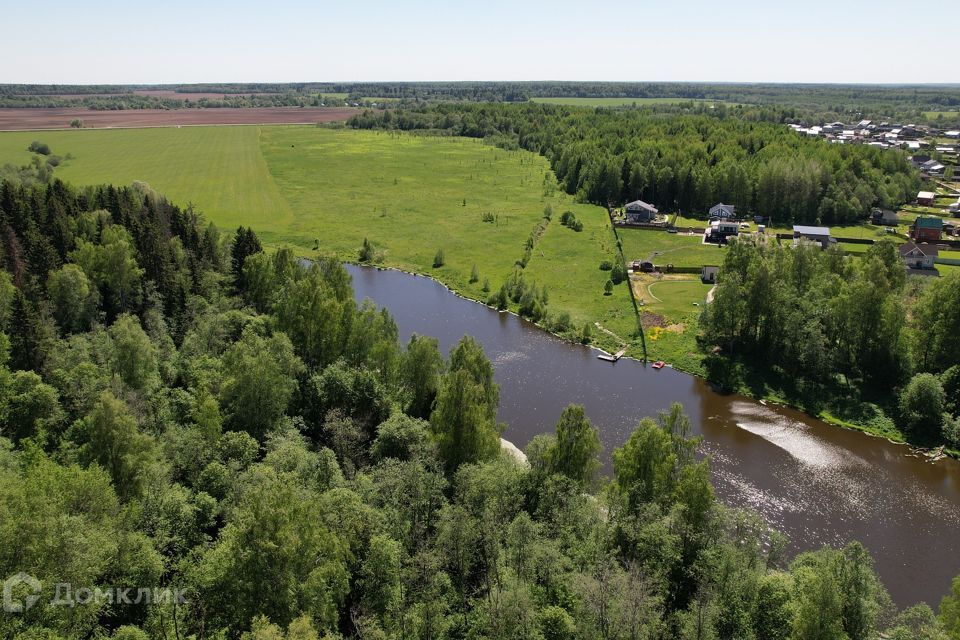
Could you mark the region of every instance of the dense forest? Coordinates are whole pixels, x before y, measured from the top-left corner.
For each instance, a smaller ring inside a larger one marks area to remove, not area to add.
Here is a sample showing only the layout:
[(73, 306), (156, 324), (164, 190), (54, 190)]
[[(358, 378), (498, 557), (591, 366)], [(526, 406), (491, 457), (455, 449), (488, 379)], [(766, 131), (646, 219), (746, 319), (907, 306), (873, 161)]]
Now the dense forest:
[(423, 109), (388, 112), (366, 111), (350, 120), (350, 127), (440, 130), (460, 135), (483, 138), (508, 148), (517, 146), (546, 156), (565, 191), (600, 206), (617, 205), (639, 198), (666, 211), (706, 216), (709, 207), (719, 202), (734, 204), (741, 215), (762, 215), (782, 223), (798, 222), (832, 224), (851, 223), (866, 216), (873, 207), (893, 208), (914, 198), (920, 181), (905, 153), (864, 146), (830, 145), (824, 141), (798, 136), (783, 125), (705, 111), (698, 115), (679, 115), (649, 110), (588, 109), (543, 105), (466, 105), (442, 104)]
[(730, 244), (721, 268), (713, 303), (706, 308), (701, 319), (706, 349), (717, 348), (727, 358), (710, 360), (711, 378), (732, 388), (740, 384), (733, 362), (759, 363), (766, 380), (779, 380), (796, 401), (815, 414), (822, 408), (838, 408), (860, 422), (872, 422), (876, 430), (888, 432), (891, 420), (914, 441), (960, 447), (960, 405), (960, 314), (960, 274), (954, 273), (931, 282), (923, 278), (908, 281), (895, 243), (886, 240), (871, 246), (861, 258), (849, 258), (837, 247), (823, 252), (819, 245), (783, 246), (773, 241), (741, 240)]
[(493, 368), (477, 342), (467, 336), (445, 357), (433, 338), (415, 336), (402, 346), (390, 314), (354, 300), (348, 273), (331, 259), (306, 265), (286, 250), (265, 254), (254, 231), (242, 228), (226, 239), (194, 212), (174, 206), (144, 185), (75, 189), (60, 182), (24, 184), (6, 179), (0, 186), (0, 482), (0, 575), (29, 574), (40, 583), (20, 582), (10, 594), (26, 610), (0, 616), (2, 637), (27, 638), (419, 638), (639, 639), (644, 638), (869, 639), (882, 630), (898, 640), (959, 637), (960, 581), (937, 617), (926, 604), (896, 612), (872, 568), (870, 557), (859, 543), (784, 557), (784, 540), (751, 512), (726, 508), (715, 499), (708, 469), (680, 405), (641, 421), (623, 446), (612, 452), (612, 479), (600, 478), (598, 432), (578, 405), (560, 414), (554, 434), (538, 436), (526, 447), (527, 461), (501, 453)]
[[(525, 82), (383, 82), (222, 83), (153, 85), (0, 85), (0, 106), (65, 106), (56, 96), (87, 96), (91, 104), (114, 104), (113, 108), (145, 108), (129, 100), (135, 90), (165, 90), (179, 93), (274, 94), (283, 100), (304, 99), (323, 94), (347, 94), (353, 102), (372, 97), (412, 103), (446, 101), (471, 102), (524, 102), (534, 98), (560, 97), (597, 98), (677, 99), (788, 107), (801, 110), (809, 115), (817, 114), (821, 120), (873, 118), (935, 123), (960, 121), (960, 85), (858, 85), (822, 84), (592, 82), (533, 81)], [(94, 94), (128, 94), (97, 103)], [(958, 112), (953, 114), (929, 116), (930, 112)], [(176, 108), (201, 105), (180, 103)], [(233, 101), (239, 107), (244, 101)]]

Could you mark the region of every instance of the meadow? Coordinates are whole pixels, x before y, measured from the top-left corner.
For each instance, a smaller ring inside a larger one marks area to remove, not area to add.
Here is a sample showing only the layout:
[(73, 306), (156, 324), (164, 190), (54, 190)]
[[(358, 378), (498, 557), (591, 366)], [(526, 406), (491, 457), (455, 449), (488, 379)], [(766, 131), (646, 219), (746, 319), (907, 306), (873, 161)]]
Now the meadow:
[[(380, 264), (433, 276), (465, 296), (486, 301), (485, 282), (494, 290), (514, 271), (532, 231), (542, 220), (548, 204), (555, 214), (538, 240), (525, 271), (525, 279), (549, 291), (551, 313), (569, 312), (574, 327), (596, 321), (628, 341), (637, 326), (626, 285), (616, 286), (612, 295), (603, 293), (609, 273), (599, 270), (600, 263), (614, 258), (616, 249), (606, 212), (598, 207), (576, 203), (557, 189), (546, 160), (531, 152), (499, 150), (478, 140), (298, 126), (202, 127), (99, 131), (92, 130), (0, 133), (0, 163), (26, 164), (31, 156), (26, 147), (35, 139), (48, 144), (55, 154), (70, 158), (55, 170), (57, 177), (76, 184), (145, 182), (181, 206), (190, 203), (224, 231), (231, 232), (240, 225), (253, 227), (267, 247), (290, 246), (300, 255), (331, 254), (354, 261), (365, 238), (372, 243)], [(564, 210), (574, 210), (584, 229), (578, 233), (560, 224), (559, 217)], [(619, 344), (603, 332), (594, 331), (595, 343), (607, 349)], [(444, 266), (432, 267), (438, 249), (444, 251)], [(474, 266), (480, 274), (477, 282), (470, 282)]]

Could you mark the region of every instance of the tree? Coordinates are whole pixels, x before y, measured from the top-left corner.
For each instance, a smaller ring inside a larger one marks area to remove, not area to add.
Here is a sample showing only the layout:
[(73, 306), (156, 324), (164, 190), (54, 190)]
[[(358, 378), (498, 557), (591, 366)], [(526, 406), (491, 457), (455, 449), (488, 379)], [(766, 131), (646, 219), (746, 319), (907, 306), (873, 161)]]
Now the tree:
[(422, 418), (429, 418), (439, 387), (440, 378), (445, 368), (445, 362), (439, 350), (439, 341), (435, 338), (425, 337), (414, 334), (411, 337), (401, 358), (401, 380), (410, 397), (406, 410), (410, 415)]
[(292, 345), (286, 335), (278, 333), (264, 339), (249, 328), (223, 356), (223, 383), (221, 393), (221, 403), (227, 413), (227, 420), (232, 428), (245, 431), (258, 439), (263, 439), (283, 415), (297, 386), (296, 376), (304, 369), (301, 361), (294, 355)]
[(939, 611), (939, 618), (948, 636), (951, 640), (955, 640), (960, 637), (960, 575), (952, 580), (950, 593), (941, 600)]
[(471, 271), (471, 275), (469, 281), (471, 284), (479, 281), (479, 272), (476, 264), (473, 264)]
[(582, 486), (588, 486), (592, 481), (599, 466), (598, 455), (601, 449), (598, 432), (587, 418), (582, 405), (568, 405), (563, 411), (556, 426), (556, 440), (554, 445), (546, 455), (549, 473), (558, 473), (566, 476)]
[(358, 254), (358, 260), (363, 263), (371, 262), (373, 260), (375, 252), (372, 243), (366, 238), (364, 238), (361, 248)]
[(246, 284), (243, 273), (243, 269), (247, 258), (252, 255), (262, 252), (262, 246), (258, 238), (252, 229), (240, 226), (237, 231), (234, 238), (231, 250), (231, 271), (233, 276), (235, 287), (240, 291), (245, 290)]
[(901, 393), (899, 403), (902, 422), (905, 429), (914, 434), (929, 437), (935, 437), (939, 435), (942, 422), (945, 403), (945, 396), (942, 384), (936, 376), (928, 373), (922, 373), (914, 376)]
[(604, 295), (611, 295), (613, 291), (614, 283), (609, 278), (604, 284)]
[(157, 349), (142, 328), (139, 321), (134, 315), (122, 314), (110, 328), (108, 332), (112, 340), (112, 370), (131, 388), (140, 391), (147, 391), (159, 382)]
[(349, 590), (349, 575), (345, 560), (345, 550), (338, 538), (320, 523), (321, 513), (317, 497), (287, 476), (258, 464), (249, 470), (240, 484), (242, 488), (218, 541), (204, 553), (190, 578), (201, 601), (208, 604), (202, 614), (211, 628), (226, 627), (242, 630), (253, 616), (262, 615), (285, 627), (302, 614), (308, 614), (321, 631), (335, 631), (339, 621), (339, 607)]
[(442, 376), (433, 410), (430, 417), (431, 429), (437, 439), (441, 456), (445, 461), (448, 472), (454, 472), (463, 462), (472, 462), (492, 458), (499, 450), (500, 427), (496, 423), (496, 416), (499, 400), (499, 388), (493, 380), (493, 368), (479, 344), (472, 338), (466, 335), (451, 352), (449, 371)]
[(437, 251), (433, 260), (433, 268), (439, 268), (445, 265), (445, 257), (444, 252), (442, 248), (437, 250)]
[(53, 307), (53, 314), (61, 329), (66, 333), (72, 333), (86, 329), (94, 318), (97, 310), (97, 291), (92, 286), (84, 271), (76, 264), (66, 264), (58, 270), (50, 273), (47, 283), (47, 287)]
[(95, 244), (82, 239), (77, 240), (77, 248), (68, 255), (69, 259), (81, 267), (84, 273), (100, 290), (102, 300), (106, 303), (109, 317), (113, 317), (126, 310), (132, 309), (139, 305), (141, 294), (141, 281), (144, 271), (137, 263), (133, 239), (124, 227), (117, 225), (109, 225), (102, 230), (99, 243)]
[(148, 467), (156, 458), (155, 444), (152, 437), (141, 432), (134, 417), (125, 403), (108, 392), (103, 392), (90, 414), (71, 429), (74, 439), (80, 446), (80, 458), (88, 464), (97, 463), (109, 473), (118, 494), (125, 498), (134, 498), (142, 493)]
[(274, 308), (274, 314), (278, 327), (288, 335), (295, 345), (298, 353), (309, 366), (322, 367), (334, 362), (345, 350), (349, 343), (351, 325), (357, 308), (349, 289), (349, 276), (343, 289), (338, 281), (340, 266), (328, 269), (322, 265), (314, 265), (306, 276), (288, 282), (279, 292)]

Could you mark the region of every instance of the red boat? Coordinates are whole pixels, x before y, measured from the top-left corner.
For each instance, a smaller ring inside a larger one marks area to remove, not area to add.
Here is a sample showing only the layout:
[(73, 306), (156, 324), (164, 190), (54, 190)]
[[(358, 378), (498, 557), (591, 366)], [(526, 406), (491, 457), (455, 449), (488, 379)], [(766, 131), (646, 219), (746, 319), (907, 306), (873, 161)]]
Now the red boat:
[(661, 369), (667, 365), (664, 361), (660, 360), (653, 363), (652, 367), (657, 370)]

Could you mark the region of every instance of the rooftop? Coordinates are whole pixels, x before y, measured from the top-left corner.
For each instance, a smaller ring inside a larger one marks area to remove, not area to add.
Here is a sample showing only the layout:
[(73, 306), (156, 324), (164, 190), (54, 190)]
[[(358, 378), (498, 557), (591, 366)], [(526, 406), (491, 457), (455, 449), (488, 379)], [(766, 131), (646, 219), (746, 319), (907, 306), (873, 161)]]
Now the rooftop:
[(805, 226), (801, 225), (794, 225), (793, 228), (794, 234), (814, 236), (830, 236), (830, 229), (826, 227)]
[(938, 217), (931, 217), (920, 217), (916, 218), (915, 225), (919, 228), (942, 229), (943, 225), (943, 220)]
[(936, 257), (938, 256), (939, 250), (936, 245), (931, 245), (926, 243), (916, 244), (912, 242), (907, 242), (899, 246), (899, 251), (901, 256), (905, 256), (910, 253), (915, 249), (925, 256)]

